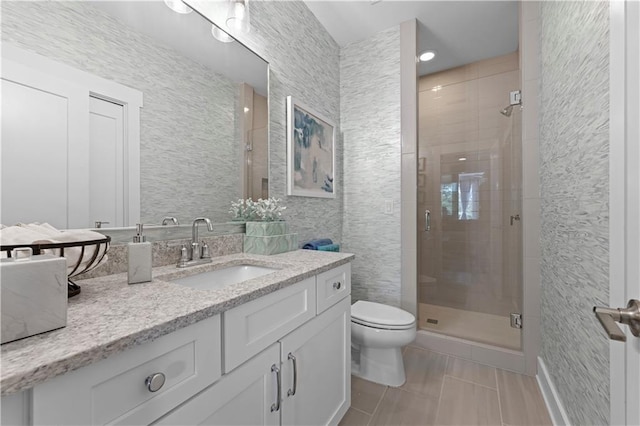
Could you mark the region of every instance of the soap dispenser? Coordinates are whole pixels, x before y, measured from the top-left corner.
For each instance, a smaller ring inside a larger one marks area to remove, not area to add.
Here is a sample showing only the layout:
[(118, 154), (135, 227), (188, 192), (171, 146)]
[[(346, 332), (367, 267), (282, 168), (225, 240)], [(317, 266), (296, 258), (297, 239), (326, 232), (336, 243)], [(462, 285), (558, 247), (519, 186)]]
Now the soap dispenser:
[(134, 284), (148, 282), (152, 281), (152, 248), (150, 242), (146, 242), (146, 238), (143, 234), (143, 224), (136, 224), (136, 231), (137, 235), (133, 237), (133, 242), (128, 244), (128, 284)]

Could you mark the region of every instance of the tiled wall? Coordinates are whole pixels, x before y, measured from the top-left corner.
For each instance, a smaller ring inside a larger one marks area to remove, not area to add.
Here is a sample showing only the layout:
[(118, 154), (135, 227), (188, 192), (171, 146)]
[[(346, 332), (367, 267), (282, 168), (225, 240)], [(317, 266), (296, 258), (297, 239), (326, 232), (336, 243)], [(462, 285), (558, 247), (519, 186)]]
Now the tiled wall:
[[(401, 302), (400, 235), (400, 203), (401, 143), (400, 115), (401, 111), (400, 86), (400, 26), (394, 26), (368, 39), (346, 45), (340, 51), (340, 77), (341, 119), (344, 149), (344, 179), (345, 185), (343, 234), (345, 243), (343, 250), (357, 254), (352, 269), (352, 297), (354, 301), (361, 299), (400, 306)], [(388, 204), (390, 211), (384, 211)]]
[[(342, 243), (343, 178), (342, 171), (343, 147), (339, 136), (336, 141), (336, 199), (327, 199), (286, 196), (286, 97), (290, 95), (335, 122), (340, 133), (339, 47), (303, 2), (298, 1), (251, 2), (251, 31), (247, 34), (235, 34), (238, 40), (269, 62), (269, 190), (270, 196), (282, 199), (287, 208), (285, 215), (292, 232), (297, 232), (301, 243), (310, 238), (327, 237)], [(223, 18), (214, 2), (190, 0), (188, 2), (212, 20), (223, 25)]]
[(594, 305), (606, 306), (608, 302), (609, 272), (609, 170), (608, 166), (609, 134), (609, 2), (541, 2), (541, 59), (540, 150), (541, 230), (542, 330), (541, 356), (557, 389), (572, 424), (609, 424), (609, 343), (591, 310)]
[[(168, 48), (160, 45), (149, 37), (132, 31), (107, 14), (84, 2), (2, 2), (2, 40), (82, 70), (139, 90), (144, 93), (144, 106), (141, 112), (140, 166), (141, 170), (141, 220), (145, 223), (161, 223), (163, 216), (176, 216), (183, 224), (198, 216), (209, 216), (215, 223), (228, 220), (228, 203), (240, 195), (239, 176), (235, 159), (239, 158), (239, 144), (234, 143), (234, 119), (236, 88), (232, 82)], [(220, 158), (227, 158), (235, 161), (215, 161)]]
[[(509, 118), (499, 112), (509, 104), (509, 92), (520, 89), (519, 54), (515, 52), (422, 77), (419, 81), (419, 136), (418, 209), (421, 213), (428, 209), (431, 213), (431, 230), (424, 233), (424, 217), (420, 216), (418, 245), (419, 249), (418, 270), (419, 302), (508, 317), (510, 312), (521, 312), (520, 252), (521, 242), (521, 226), (519, 222), (510, 223), (510, 215), (521, 214), (521, 110), (515, 106)], [(471, 212), (461, 217), (458, 186), (475, 185), (477, 204), (471, 203)], [(445, 194), (446, 185), (454, 188), (453, 194)]]

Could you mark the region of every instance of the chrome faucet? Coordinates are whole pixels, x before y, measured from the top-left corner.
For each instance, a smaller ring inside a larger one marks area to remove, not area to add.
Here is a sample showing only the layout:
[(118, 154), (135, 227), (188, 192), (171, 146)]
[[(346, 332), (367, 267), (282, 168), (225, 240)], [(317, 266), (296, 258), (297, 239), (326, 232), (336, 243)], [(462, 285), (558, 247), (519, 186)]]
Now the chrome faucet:
[(198, 223), (206, 223), (209, 232), (213, 232), (213, 226), (211, 222), (208, 218), (200, 217), (195, 219), (192, 225), (192, 239), (191, 248), (192, 246), (191, 260), (195, 260), (201, 257), (200, 252), (198, 239)]
[(202, 247), (199, 242), (198, 231), (198, 225), (201, 223), (205, 223), (209, 232), (213, 231), (213, 226), (211, 222), (208, 218), (201, 217), (194, 219), (192, 226), (192, 241), (190, 245), (190, 253), (188, 254), (187, 248), (183, 245), (181, 249), (180, 259), (177, 265), (178, 268), (182, 268), (210, 262), (212, 261), (209, 252), (209, 248), (206, 243), (202, 242)]
[(164, 226), (168, 224), (170, 222), (174, 225), (179, 225), (179, 222), (177, 218), (175, 217), (165, 217), (162, 222), (163, 227)]

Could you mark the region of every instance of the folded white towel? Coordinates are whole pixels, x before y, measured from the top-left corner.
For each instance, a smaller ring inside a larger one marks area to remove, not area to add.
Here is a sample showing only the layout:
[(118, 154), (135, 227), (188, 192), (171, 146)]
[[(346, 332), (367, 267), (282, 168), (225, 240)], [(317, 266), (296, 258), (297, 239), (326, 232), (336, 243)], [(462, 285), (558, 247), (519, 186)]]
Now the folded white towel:
[[(20, 223), (14, 226), (7, 227), (0, 229), (0, 244), (5, 245), (30, 244), (42, 244), (57, 243), (80, 242), (104, 239), (104, 235), (96, 232), (85, 230), (76, 230), (60, 231), (46, 223), (42, 224), (36, 223), (26, 224)], [(94, 245), (84, 246), (84, 252), (82, 247), (69, 247), (64, 249), (64, 256), (67, 261), (67, 271), (70, 275), (74, 270), (79, 271), (84, 270), (94, 256), (97, 248)], [(45, 249), (42, 254), (51, 254), (59, 257), (62, 249)], [(107, 248), (103, 243), (98, 249), (97, 259), (105, 253)], [(106, 254), (99, 264), (104, 263), (107, 259)], [(2, 252), (2, 257), (6, 257), (6, 253)], [(76, 268), (77, 263), (80, 262), (80, 266)]]

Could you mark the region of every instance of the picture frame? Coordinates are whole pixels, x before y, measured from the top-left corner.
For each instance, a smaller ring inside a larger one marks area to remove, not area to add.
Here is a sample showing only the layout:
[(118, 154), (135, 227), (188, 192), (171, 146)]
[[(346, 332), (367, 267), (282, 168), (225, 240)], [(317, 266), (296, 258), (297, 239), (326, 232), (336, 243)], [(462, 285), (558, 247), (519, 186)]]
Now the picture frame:
[(326, 198), (336, 198), (335, 138), (336, 127), (334, 122), (318, 113), (296, 100), (291, 96), (287, 96), (287, 195)]
[(418, 158), (418, 171), (420, 172), (424, 172), (425, 170), (426, 159), (425, 157), (422, 157)]
[(418, 187), (424, 187), (425, 185), (426, 180), (426, 176), (423, 174), (419, 174), (417, 177), (417, 183)]

